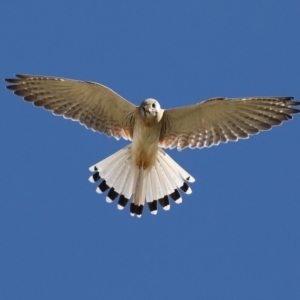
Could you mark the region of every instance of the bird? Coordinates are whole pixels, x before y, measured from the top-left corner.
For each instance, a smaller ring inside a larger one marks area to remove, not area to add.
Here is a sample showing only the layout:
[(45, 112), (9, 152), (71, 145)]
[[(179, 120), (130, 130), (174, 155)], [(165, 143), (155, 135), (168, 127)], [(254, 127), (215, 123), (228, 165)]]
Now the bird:
[(182, 202), (181, 193), (190, 194), (192, 190), (189, 184), (196, 180), (166, 153), (162, 148), (176, 148), (180, 151), (188, 147), (192, 149), (197, 148), (201, 149), (241, 139), (246, 139), (250, 136), (279, 125), (288, 120), (292, 119), (292, 115), (300, 112), (295, 106), (299, 106), (300, 102), (293, 101), (294, 97), (252, 97), (230, 98), (221, 97), (208, 99), (192, 105), (169, 109), (162, 109), (158, 101), (152, 98), (142, 101), (140, 105), (136, 106), (119, 95), (111, 89), (101, 84), (89, 81), (81, 81), (57, 77), (20, 74), (16, 74), (14, 78), (5, 79), (9, 84), (6, 89), (12, 90), (14, 94), (22, 97), (26, 101), (50, 111), (55, 115), (59, 115), (79, 122), (87, 128), (117, 139), (123, 138), (132, 142), (117, 152), (88, 168), (94, 174), (89, 177), (89, 181), (98, 184), (95, 192), (102, 193), (107, 191), (106, 202), (111, 203), (118, 198), (117, 208), (121, 210), (130, 202), (130, 215), (141, 217), (146, 202), (152, 215), (156, 215), (158, 211), (158, 202), (164, 210), (170, 210), (170, 200), (178, 204)]

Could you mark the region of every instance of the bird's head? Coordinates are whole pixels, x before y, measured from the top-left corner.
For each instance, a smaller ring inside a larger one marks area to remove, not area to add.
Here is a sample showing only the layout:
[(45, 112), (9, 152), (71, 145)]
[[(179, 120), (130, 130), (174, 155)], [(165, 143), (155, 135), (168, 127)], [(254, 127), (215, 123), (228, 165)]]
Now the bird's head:
[(139, 113), (141, 117), (145, 120), (155, 120), (159, 121), (161, 119), (163, 111), (160, 106), (159, 102), (154, 99), (150, 98), (145, 100), (144, 100), (139, 107)]

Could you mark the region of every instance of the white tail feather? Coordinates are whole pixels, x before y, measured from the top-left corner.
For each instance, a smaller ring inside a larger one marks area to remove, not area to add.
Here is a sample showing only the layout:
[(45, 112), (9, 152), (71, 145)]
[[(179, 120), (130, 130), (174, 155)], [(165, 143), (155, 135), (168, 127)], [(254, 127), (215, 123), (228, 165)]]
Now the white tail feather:
[[(136, 164), (132, 161), (132, 144), (125, 147), (107, 158), (92, 166), (89, 171), (98, 172), (100, 176), (105, 182), (107, 186), (103, 189), (101, 185), (96, 190), (101, 193), (100, 188), (104, 191), (108, 187), (112, 188), (106, 198), (108, 202), (112, 202), (117, 196), (117, 194), (122, 195), (123, 199), (118, 204), (118, 209), (123, 209), (129, 199), (134, 206), (141, 208), (138, 212), (134, 207), (131, 212), (132, 215), (136, 214), (139, 218), (142, 213), (142, 207), (146, 199), (152, 214), (157, 214), (157, 201), (159, 200), (165, 211), (171, 208), (170, 207), (167, 196), (171, 194), (171, 198), (177, 203), (183, 202), (177, 189), (180, 188), (187, 194), (191, 193), (190, 187), (186, 185), (185, 181), (193, 182), (196, 180), (182, 168), (166, 153), (162, 149), (158, 149), (156, 161), (153, 166), (145, 169), (141, 168), (139, 169)], [(90, 181), (93, 182), (93, 177), (90, 177)], [(124, 198), (127, 199), (124, 203)]]
[(105, 159), (94, 165), (89, 168), (90, 171), (95, 171), (95, 166), (99, 172), (100, 172), (107, 169), (112, 163), (116, 163), (115, 162), (118, 158), (123, 157), (125, 153), (131, 154), (131, 145), (128, 145), (117, 152), (111, 155)]
[(184, 181), (183, 182), (182, 177), (180, 174), (177, 169), (172, 169), (163, 158), (159, 157), (158, 159), (161, 163), (164, 170), (171, 183), (173, 183), (173, 188), (174, 190), (177, 186), (179, 189), (182, 185)]
[(162, 167), (159, 160), (157, 159), (155, 164), (157, 172), (162, 189), (162, 191), (164, 196), (167, 195), (171, 194), (174, 190), (174, 189), (170, 183), (163, 168)]
[(164, 195), (161, 184), (160, 179), (158, 173), (158, 171), (156, 163), (155, 164), (153, 168), (155, 173), (154, 174), (155, 178), (154, 176), (156, 183), (157, 193), (158, 199), (154, 199), (152, 200), (157, 200), (163, 198), (164, 196)]
[(150, 172), (151, 179), (152, 193), (153, 198), (151, 200), (150, 198), (148, 199), (150, 203), (151, 202), (155, 200), (158, 200), (159, 198), (157, 183), (157, 180), (156, 171), (155, 167), (153, 167)]
[(133, 170), (131, 170), (129, 179), (127, 185), (124, 189), (124, 193), (121, 193), (128, 199), (130, 199), (134, 191), (135, 181), (136, 183), (137, 172), (137, 168), (133, 168)]
[(147, 191), (146, 194), (146, 201), (148, 202), (152, 202), (154, 198), (153, 197), (153, 189), (151, 179), (151, 172), (149, 172), (147, 177), (148, 185)]
[(128, 178), (130, 173), (131, 168), (131, 164), (130, 164), (126, 161), (124, 169), (122, 171), (123, 177), (122, 175), (116, 183), (114, 187), (116, 192), (118, 192), (120, 194), (124, 191), (126, 183), (128, 182)]
[(115, 174), (116, 170), (120, 169), (120, 165), (121, 165), (125, 162), (131, 157), (127, 155), (129, 154), (125, 154), (122, 158), (122, 156), (117, 157), (117, 159), (113, 162), (112, 162), (106, 166), (101, 166), (101, 168), (106, 168), (101, 171), (98, 171), (101, 177), (106, 179), (109, 180), (109, 178), (114, 177), (114, 172)]
[(132, 202), (137, 205), (144, 205), (147, 189), (148, 181), (147, 179), (149, 171), (142, 168), (141, 167), (138, 171), (138, 173), (136, 183), (135, 192), (133, 193)]
[(122, 191), (118, 189), (117, 188), (118, 184), (122, 183), (125, 173), (130, 171), (131, 159), (131, 155), (129, 156), (127, 155), (118, 159), (116, 163), (112, 166), (111, 167), (111, 171), (107, 172), (107, 176), (103, 175), (104, 171), (100, 173), (101, 177), (106, 179), (106, 182), (108, 186), (114, 187), (114, 188), (118, 193)]
[(158, 153), (160, 157), (164, 159), (165, 161), (174, 172), (177, 170), (183, 179), (189, 182), (193, 182), (196, 180), (179, 165), (164, 151), (161, 149), (159, 149)]

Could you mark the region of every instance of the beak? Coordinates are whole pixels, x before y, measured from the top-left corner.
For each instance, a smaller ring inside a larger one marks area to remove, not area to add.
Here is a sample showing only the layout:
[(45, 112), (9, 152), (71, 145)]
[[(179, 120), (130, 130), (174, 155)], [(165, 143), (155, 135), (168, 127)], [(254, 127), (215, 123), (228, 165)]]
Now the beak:
[(145, 116), (148, 112), (149, 115), (150, 111), (151, 110), (144, 108), (146, 107), (142, 107), (143, 113)]

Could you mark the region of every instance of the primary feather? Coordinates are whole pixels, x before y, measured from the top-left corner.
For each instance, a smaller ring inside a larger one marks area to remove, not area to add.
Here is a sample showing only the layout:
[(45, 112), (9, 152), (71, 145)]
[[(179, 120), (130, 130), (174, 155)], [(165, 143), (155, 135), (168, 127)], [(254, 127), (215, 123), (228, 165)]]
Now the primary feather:
[(182, 149), (186, 147), (195, 148), (202, 148), (247, 138), (252, 135), (264, 130), (268, 130), (292, 118), (293, 114), (300, 112), (292, 106), (299, 106), (300, 102), (293, 101), (293, 97), (256, 97), (227, 99), (223, 98), (214, 98), (192, 105), (166, 110), (161, 109), (160, 104), (154, 99), (147, 99), (138, 107), (129, 102), (110, 89), (100, 84), (86, 81), (79, 81), (56, 77), (29, 75), (16, 75), (16, 78), (6, 80), (10, 85), (6, 87), (36, 106), (42, 107), (66, 118), (78, 121), (86, 127), (113, 137), (133, 140), (131, 144), (91, 167), (90, 171), (95, 173), (88, 179), (92, 182), (98, 182), (97, 193), (107, 192), (106, 200), (109, 204), (118, 198), (117, 208), (121, 210), (130, 202), (130, 215), (142, 216), (145, 200), (152, 214), (157, 214), (159, 203), (165, 211), (170, 209), (170, 198), (176, 203), (182, 203), (180, 191), (189, 195), (192, 191), (187, 182), (195, 182), (194, 178), (175, 162), (161, 147)]

